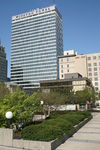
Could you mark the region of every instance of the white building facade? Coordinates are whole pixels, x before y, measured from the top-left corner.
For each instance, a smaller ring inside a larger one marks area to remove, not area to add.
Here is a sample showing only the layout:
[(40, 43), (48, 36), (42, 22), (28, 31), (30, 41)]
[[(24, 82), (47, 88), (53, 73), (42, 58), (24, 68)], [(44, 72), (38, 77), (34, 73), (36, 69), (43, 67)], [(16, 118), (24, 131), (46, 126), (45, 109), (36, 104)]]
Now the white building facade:
[(84, 77), (86, 77), (91, 80), (94, 87), (96, 91), (100, 91), (100, 53), (88, 54), (79, 55), (73, 50), (69, 51), (65, 51), (64, 54), (64, 55), (59, 57), (59, 79), (64, 79), (67, 74), (72, 73), (79, 73)]
[(25, 89), (30, 89), (39, 88), (40, 84), (39, 82), (42, 80), (49, 80), (58, 79), (59, 75), (58, 58), (59, 55), (63, 55), (63, 49), (62, 28), (62, 18), (56, 7), (57, 6), (50, 6), (50, 7), (39, 9), (33, 10), (29, 12), (15, 16), (12, 17), (12, 38), (11, 59), (11, 80), (21, 86)]

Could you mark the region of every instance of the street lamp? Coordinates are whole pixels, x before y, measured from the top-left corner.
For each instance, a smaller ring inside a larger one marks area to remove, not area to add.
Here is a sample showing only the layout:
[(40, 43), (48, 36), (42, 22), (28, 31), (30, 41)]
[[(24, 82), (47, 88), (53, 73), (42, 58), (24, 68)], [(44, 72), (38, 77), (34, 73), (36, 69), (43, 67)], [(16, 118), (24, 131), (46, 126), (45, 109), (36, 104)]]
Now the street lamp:
[(42, 106), (44, 103), (44, 101), (42, 100), (40, 102)]
[(43, 100), (40, 101), (41, 109), (41, 110), (44, 115), (44, 110), (43, 106), (44, 102)]
[(13, 113), (10, 111), (8, 111), (8, 113), (7, 111), (5, 115), (6, 117), (9, 121), (9, 127), (11, 127), (11, 120), (13, 116)]

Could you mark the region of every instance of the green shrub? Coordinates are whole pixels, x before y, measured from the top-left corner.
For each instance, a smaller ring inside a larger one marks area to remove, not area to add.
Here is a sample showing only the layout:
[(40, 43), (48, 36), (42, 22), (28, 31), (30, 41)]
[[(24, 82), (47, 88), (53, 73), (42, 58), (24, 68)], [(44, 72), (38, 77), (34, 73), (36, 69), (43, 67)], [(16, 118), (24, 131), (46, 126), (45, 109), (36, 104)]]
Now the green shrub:
[(50, 141), (55, 139), (58, 138), (59, 138), (65, 134), (67, 134), (71, 133), (74, 128), (74, 124), (75, 125), (79, 123), (83, 120), (91, 115), (90, 113), (86, 112), (72, 112), (65, 114), (61, 115), (57, 114), (53, 114), (49, 119), (45, 120), (41, 123), (36, 125), (32, 125), (25, 127), (22, 131), (22, 138), (28, 140), (47, 141)]
[(72, 129), (73, 128), (71, 123), (61, 118), (56, 118), (58, 119), (53, 119), (46, 121), (45, 121), (42, 123), (38, 125), (33, 125), (25, 127), (22, 132), (22, 138), (25, 139), (34, 140), (49, 141), (54, 139), (58, 137), (58, 138), (62, 136), (62, 135), (66, 133), (70, 133), (70, 132)]

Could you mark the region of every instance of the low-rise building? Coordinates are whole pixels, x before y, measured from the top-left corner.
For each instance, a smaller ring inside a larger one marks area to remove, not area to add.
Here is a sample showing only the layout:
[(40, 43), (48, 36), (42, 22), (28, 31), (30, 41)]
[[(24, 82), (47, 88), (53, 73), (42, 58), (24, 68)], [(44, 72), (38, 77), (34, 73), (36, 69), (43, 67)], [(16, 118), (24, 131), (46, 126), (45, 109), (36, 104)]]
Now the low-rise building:
[(73, 50), (68, 50), (70, 51), (65, 51), (63, 56), (59, 56), (58, 58), (59, 60), (59, 79), (65, 79), (66, 74), (69, 75), (67, 74), (74, 73), (78, 73), (82, 75), (84, 77), (85, 77), (89, 78), (92, 82), (92, 83), (95, 88), (95, 90), (99, 92), (100, 90), (100, 53), (88, 54), (83, 54), (79, 55)]
[(61, 89), (65, 88), (63, 89), (70, 87), (74, 92), (82, 90), (84, 90), (86, 87), (93, 88), (91, 81), (92, 80), (87, 79), (89, 78), (83, 77), (79, 74), (78, 73), (72, 74), (73, 73), (69, 74), (70, 75), (66, 76), (66, 79), (53, 80), (43, 81), (40, 82), (40, 87), (41, 91), (46, 92), (50, 92), (50, 90), (55, 89)]

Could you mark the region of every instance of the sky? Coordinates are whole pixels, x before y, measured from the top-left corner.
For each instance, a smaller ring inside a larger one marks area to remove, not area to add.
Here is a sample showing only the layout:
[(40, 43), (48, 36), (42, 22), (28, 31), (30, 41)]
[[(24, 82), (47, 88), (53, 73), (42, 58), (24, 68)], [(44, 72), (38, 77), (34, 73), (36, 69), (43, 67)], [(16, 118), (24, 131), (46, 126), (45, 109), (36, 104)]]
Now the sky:
[(74, 49), (75, 50), (80, 54), (91, 53), (100, 52), (100, 0), (0, 0), (0, 37), (2, 44), (5, 48), (7, 56), (8, 64), (8, 77), (10, 77), (10, 62), (11, 56), (10, 58), (11, 52), (11, 20), (12, 16), (26, 12), (33, 10), (31, 9), (41, 8), (53, 5), (56, 1), (56, 6), (60, 12), (62, 16), (63, 22), (63, 40), (64, 50)]

